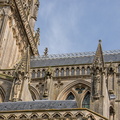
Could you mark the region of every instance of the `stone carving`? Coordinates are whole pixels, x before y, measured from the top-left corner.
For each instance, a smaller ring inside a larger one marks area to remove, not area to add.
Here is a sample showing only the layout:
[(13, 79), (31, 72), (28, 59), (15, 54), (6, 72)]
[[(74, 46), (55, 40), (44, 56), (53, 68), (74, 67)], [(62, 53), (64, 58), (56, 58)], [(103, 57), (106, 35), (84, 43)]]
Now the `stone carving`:
[(13, 100), (11, 101), (19, 101), (19, 97), (21, 88), (22, 80), (22, 76), (19, 72), (18, 77), (19, 78), (15, 78), (14, 88), (13, 93), (14, 93), (13, 96)]
[(39, 1), (37, 0), (34, 6), (33, 18), (36, 20), (37, 20), (37, 18), (39, 7)]
[[(2, 9), (0, 9), (0, 27), (1, 29), (4, 17), (4, 10)], [(1, 31), (1, 30), (0, 29), (0, 31)]]
[(50, 67), (46, 70), (45, 75), (45, 77), (48, 79), (52, 77), (53, 77), (53, 71), (51, 67)]
[(59, 79), (58, 82), (54, 84), (57, 89), (59, 89), (63, 84)]
[[(25, 52), (25, 53), (22, 58), (18, 64), (16, 64), (15, 68), (14, 79), (12, 88), (11, 93), (10, 100), (13, 101), (22, 101), (22, 99), (21, 94), (25, 92), (29, 92), (27, 93), (30, 94), (28, 89), (25, 89), (24, 86), (25, 83), (26, 85), (25, 87), (28, 88), (29, 82), (30, 82), (29, 77), (30, 79), (29, 74), (30, 65), (29, 46), (26, 51)], [(24, 91), (25, 90), (27, 91)]]
[[(17, 6), (18, 9), (20, 14), (18, 15), (20, 15), (24, 26), (28, 26), (29, 27), (25, 27), (26, 33), (27, 34), (26, 41), (28, 39), (30, 43), (30, 47), (31, 45), (33, 55), (38, 55), (38, 50), (34, 41), (33, 34), (30, 27), (29, 23), (27, 22), (27, 18), (25, 13), (24, 12), (23, 6), (22, 5), (21, 0), (15, 0), (15, 4), (14, 2), (15, 6), (15, 8), (14, 8), (15, 10)], [(17, 28), (21, 28), (20, 24), (19, 20), (20, 22), (20, 19), (17, 19), (18, 23), (20, 27)], [(16, 18), (19, 18), (17, 13), (14, 14), (16, 14)], [(24, 32), (24, 30), (22, 29), (20, 30)]]
[(111, 62), (107, 69), (107, 84), (109, 92), (109, 94), (114, 94), (114, 85), (113, 87), (114, 79), (114, 74), (116, 71), (115, 72), (115, 67), (112, 62)]
[(45, 48), (44, 52), (44, 56), (48, 56), (48, 48)]
[(40, 45), (40, 29), (39, 27), (36, 31), (34, 38), (34, 40), (36, 44), (37, 45), (35, 46)]
[(92, 91), (93, 93), (92, 92), (93, 98), (98, 99), (100, 97), (101, 87), (101, 80), (102, 76), (101, 78), (103, 71), (104, 73), (104, 63), (102, 50), (101, 45), (101, 40), (99, 40), (99, 42), (95, 57), (93, 62), (92, 69), (91, 67), (92, 73), (91, 72), (92, 76), (92, 82), (93, 80), (92, 85)]
[(101, 78), (98, 68), (96, 71), (96, 74), (93, 78), (93, 88), (94, 92), (93, 90), (94, 94), (94, 98), (95, 96), (96, 98), (100, 96), (100, 82)]

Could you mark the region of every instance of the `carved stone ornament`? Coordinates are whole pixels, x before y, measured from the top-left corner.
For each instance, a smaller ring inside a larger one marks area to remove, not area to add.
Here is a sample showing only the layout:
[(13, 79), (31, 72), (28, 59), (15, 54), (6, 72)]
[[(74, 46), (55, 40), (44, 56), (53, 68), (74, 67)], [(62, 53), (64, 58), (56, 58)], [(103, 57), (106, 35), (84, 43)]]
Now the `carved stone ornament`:
[(40, 45), (40, 29), (39, 27), (36, 31), (34, 38), (34, 40), (36, 44), (37, 45), (35, 46)]
[(111, 62), (107, 69), (108, 74), (112, 74), (115, 73), (115, 67), (112, 62)]
[(45, 75), (45, 76), (47, 79), (53, 77), (53, 71), (51, 67), (50, 67), (46, 70)]
[[(28, 39), (28, 40), (30, 44), (30, 46), (32, 50), (33, 55), (38, 55), (38, 53), (39, 55), (38, 50), (36, 46), (32, 32), (30, 26), (28, 22), (27, 17), (25, 13), (25, 11), (22, 4), (21, 0), (15, 0), (14, 3), (15, 1), (14, 5), (15, 5), (14, 9), (18, 9), (19, 10), (19, 14), (21, 18), (22, 22), (24, 26), (23, 26), (26, 32), (27, 37), (25, 38)], [(21, 22), (19, 18), (18, 20), (20, 22)], [(15, 14), (18, 15), (18, 13)], [(24, 31), (23, 28), (22, 30)], [(17, 16), (16, 18), (18, 18)]]

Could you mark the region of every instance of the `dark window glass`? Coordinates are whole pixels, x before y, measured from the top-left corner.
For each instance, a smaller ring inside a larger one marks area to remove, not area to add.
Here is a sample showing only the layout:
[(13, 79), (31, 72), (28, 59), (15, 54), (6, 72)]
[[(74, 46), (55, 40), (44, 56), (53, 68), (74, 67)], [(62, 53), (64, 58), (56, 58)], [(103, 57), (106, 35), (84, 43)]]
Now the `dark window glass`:
[(66, 100), (74, 100), (75, 99), (75, 95), (74, 97), (73, 93), (70, 92), (67, 97)]
[(90, 108), (90, 92), (87, 92), (87, 93), (84, 98), (82, 105), (83, 108)]

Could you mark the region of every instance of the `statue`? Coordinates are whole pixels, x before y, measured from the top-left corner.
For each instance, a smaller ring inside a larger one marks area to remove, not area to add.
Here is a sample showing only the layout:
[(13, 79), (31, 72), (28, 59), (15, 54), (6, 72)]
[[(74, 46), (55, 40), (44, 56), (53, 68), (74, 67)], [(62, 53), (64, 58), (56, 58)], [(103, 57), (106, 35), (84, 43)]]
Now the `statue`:
[(34, 38), (34, 40), (36, 43), (36, 45), (40, 45), (40, 29), (39, 27), (36, 31)]
[(100, 80), (101, 78), (99, 73), (99, 69), (96, 69), (96, 75), (94, 75), (93, 82), (93, 92), (95, 97), (99, 97), (100, 93)]
[(48, 54), (48, 48), (45, 48), (44, 52), (44, 56), (47, 56)]
[(13, 93), (13, 101), (18, 101), (19, 99), (20, 92), (21, 88), (22, 80), (22, 76), (20, 72), (17, 76), (19, 77), (17, 78), (15, 78), (14, 86)]

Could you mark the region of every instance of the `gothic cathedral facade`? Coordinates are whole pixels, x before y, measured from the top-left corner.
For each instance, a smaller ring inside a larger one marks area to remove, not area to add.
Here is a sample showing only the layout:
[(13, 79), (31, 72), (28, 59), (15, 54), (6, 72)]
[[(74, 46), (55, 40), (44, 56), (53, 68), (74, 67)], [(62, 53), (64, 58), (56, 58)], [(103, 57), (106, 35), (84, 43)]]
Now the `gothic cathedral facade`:
[(96, 52), (77, 53), (56, 55), (48, 55), (46, 48), (44, 55), (39, 55), (38, 48), (40, 33), (39, 27), (35, 32), (34, 30), (34, 26), (37, 19), (37, 15), (40, 3), (39, 4), (39, 0), (0, 0), (0, 120), (4, 119), (11, 120), (17, 120), (21, 119), (28, 120), (34, 119), (32, 120), (77, 120), (120, 120), (120, 50), (108, 51), (103, 52), (102, 49), (101, 40), (99, 40), (98, 46)]

